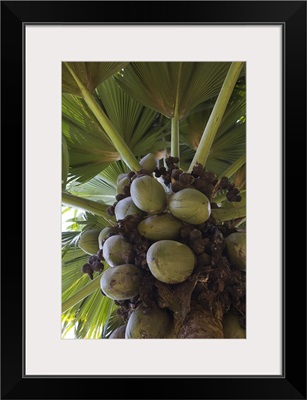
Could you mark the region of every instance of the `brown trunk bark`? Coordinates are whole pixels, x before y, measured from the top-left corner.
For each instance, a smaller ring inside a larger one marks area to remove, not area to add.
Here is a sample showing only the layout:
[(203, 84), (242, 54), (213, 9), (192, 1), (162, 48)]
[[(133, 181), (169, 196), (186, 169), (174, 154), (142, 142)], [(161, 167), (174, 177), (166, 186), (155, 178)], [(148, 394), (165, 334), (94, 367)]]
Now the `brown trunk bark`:
[(217, 304), (216, 308), (210, 311), (206, 309), (202, 306), (198, 304), (192, 306), (190, 311), (186, 317), (176, 337), (182, 339), (207, 338), (223, 338), (223, 327), (222, 322), (223, 314), (221, 305)]

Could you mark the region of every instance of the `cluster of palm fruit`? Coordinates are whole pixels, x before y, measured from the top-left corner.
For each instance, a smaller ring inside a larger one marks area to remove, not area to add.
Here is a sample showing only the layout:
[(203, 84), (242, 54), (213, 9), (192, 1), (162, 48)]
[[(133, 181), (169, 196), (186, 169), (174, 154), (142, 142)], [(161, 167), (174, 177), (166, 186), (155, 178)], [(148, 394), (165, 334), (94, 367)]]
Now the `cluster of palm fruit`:
[(116, 226), (97, 230), (86, 231), (81, 235), (79, 246), (90, 255), (87, 263), (81, 269), (93, 279), (94, 272), (101, 273), (100, 285), (102, 294), (114, 300), (118, 307), (117, 315), (122, 319), (122, 325), (113, 332), (110, 338), (204, 338), (245, 337), (245, 301), (246, 235), (244, 231), (239, 231), (226, 225), (218, 226), (211, 213), (211, 209), (219, 207), (212, 200), (213, 192), (226, 191), (227, 201), (241, 201), (239, 190), (225, 177), (219, 180), (215, 174), (205, 169), (201, 164), (196, 164), (191, 173), (185, 172), (177, 166), (179, 159), (171, 156), (166, 161), (166, 167), (158, 167), (154, 154), (149, 154), (140, 161), (142, 169), (136, 173), (132, 171), (118, 176), (116, 201), (108, 210), (109, 215), (114, 215), (117, 222)]

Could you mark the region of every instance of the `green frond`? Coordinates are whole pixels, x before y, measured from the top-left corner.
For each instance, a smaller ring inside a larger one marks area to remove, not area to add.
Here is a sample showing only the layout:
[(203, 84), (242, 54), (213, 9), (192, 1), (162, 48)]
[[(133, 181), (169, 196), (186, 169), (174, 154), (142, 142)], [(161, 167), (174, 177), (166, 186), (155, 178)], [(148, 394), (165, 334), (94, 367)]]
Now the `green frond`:
[[(73, 96), (64, 93), (62, 103), (62, 130), (68, 146), (70, 165), (68, 183), (76, 180), (81, 183), (87, 182), (97, 175), (112, 163), (120, 160), (120, 156), (104, 130), (83, 99)], [(158, 113), (142, 105), (127, 95), (111, 77), (97, 88), (97, 95), (102, 109), (106, 111), (111, 122), (135, 156), (142, 156), (150, 152), (162, 150), (163, 146), (163, 136), (167, 127), (161, 126), (161, 120)]]
[(102, 128), (83, 100), (75, 96), (64, 94), (62, 97), (62, 131), (65, 137), (69, 151), (70, 170), (69, 171), (68, 182), (75, 180), (85, 182), (98, 174), (112, 162), (120, 159), (118, 153)]
[(81, 231), (65, 231), (67, 232), (62, 232), (62, 258), (70, 249), (74, 248), (75, 250), (77, 247), (77, 243), (80, 236)]
[(226, 169), (246, 152), (246, 129), (245, 122), (237, 125), (233, 128), (220, 137), (213, 143), (206, 165), (207, 169), (212, 171), (219, 175), (223, 173)]
[[(87, 229), (100, 229), (114, 225), (115, 218), (107, 215), (106, 209), (115, 202), (118, 175), (136, 169), (141, 158), (149, 153), (154, 153), (162, 167), (166, 157), (179, 148), (180, 168), (188, 171), (208, 122), (230, 67), (231, 62), (143, 62), (121, 63), (69, 63), (68, 68), (63, 64), (62, 132), (68, 151), (62, 158), (63, 180), (66, 184), (63, 189), (62, 206), (63, 229), (67, 229), (62, 234), (62, 338), (73, 331), (76, 339), (107, 339), (112, 331), (124, 323), (117, 313), (118, 307), (113, 300), (101, 294), (100, 285), (100, 273), (94, 272), (93, 280), (82, 272), (82, 266), (88, 262), (89, 256), (78, 245), (79, 236)], [(243, 199), (238, 203), (228, 203), (224, 193), (218, 192), (214, 199), (221, 208), (214, 209), (212, 214), (217, 221), (229, 221), (244, 225), (246, 216), (246, 164), (242, 165), (246, 150), (246, 92), (245, 71), (243, 67), (227, 106), (210, 146), (205, 145), (208, 152), (205, 167), (219, 176), (226, 173), (239, 189)], [(125, 156), (130, 150), (132, 162), (128, 162)], [(73, 215), (67, 213), (72, 209), (76, 211)], [(68, 159), (69, 169), (67, 174)]]
[(117, 83), (114, 76), (98, 86), (97, 91), (98, 96), (107, 115), (117, 130), (124, 139), (127, 144), (136, 156), (148, 153), (154, 144), (158, 149), (162, 149), (161, 138), (162, 131), (153, 126), (159, 117), (159, 113), (151, 109), (146, 107), (127, 94)]
[[(69, 65), (78, 76), (82, 83), (86, 86), (88, 90), (92, 93), (97, 86), (105, 80), (123, 68), (129, 63), (125, 62), (69, 62)], [(62, 89), (63, 93), (68, 93), (76, 95), (81, 97), (81, 92), (78, 86), (64, 63), (62, 63)]]
[(228, 62), (207, 62), (205, 63), (197, 62), (132, 62), (120, 73), (115, 76), (122, 88), (130, 95), (146, 106), (155, 110), (171, 119), (175, 114), (175, 106), (177, 98), (178, 110), (178, 116), (181, 121), (189, 112), (199, 104), (217, 95), (222, 85), (230, 65)]
[(86, 227), (82, 229), (102, 229), (106, 227), (106, 226), (110, 226), (110, 224), (107, 224), (105, 218), (101, 217), (91, 213), (86, 212), (83, 216), (83, 220), (79, 220), (78, 223), (80, 224), (82, 224)]
[(113, 204), (115, 200), (116, 191), (114, 187), (108, 183), (102, 178), (101, 174), (100, 174), (83, 184), (79, 184), (73, 181), (69, 189), (71, 194), (86, 198), (92, 200), (96, 201), (100, 201), (106, 204)]
[(99, 174), (99, 178), (100, 178), (106, 183), (113, 187), (115, 189), (116, 189), (117, 183), (117, 178), (120, 174), (129, 172), (129, 168), (127, 166), (124, 162), (120, 160), (112, 163), (105, 169)]
[[(180, 123), (180, 134), (181, 140), (195, 150), (197, 149), (199, 142), (207, 124), (213, 108), (213, 104), (206, 102), (203, 105), (203, 109), (192, 114)], [(216, 135), (215, 140), (237, 125), (241, 119), (246, 116), (246, 99), (241, 97), (233, 96), (226, 109), (219, 128)]]
[(74, 326), (75, 337), (79, 339), (99, 339), (102, 337), (105, 325), (108, 323), (108, 319), (112, 313), (117, 307), (114, 303), (114, 301), (102, 295), (99, 289), (87, 297), (80, 303), (69, 309), (66, 313), (62, 314), (62, 325), (63, 323), (62, 337), (65, 338), (65, 334)]

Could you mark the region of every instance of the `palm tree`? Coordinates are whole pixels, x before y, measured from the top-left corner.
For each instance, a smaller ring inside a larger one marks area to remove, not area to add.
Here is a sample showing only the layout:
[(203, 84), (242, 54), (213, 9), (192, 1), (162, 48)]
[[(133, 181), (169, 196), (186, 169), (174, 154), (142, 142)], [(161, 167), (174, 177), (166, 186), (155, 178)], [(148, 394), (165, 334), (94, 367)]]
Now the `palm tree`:
[[(100, 289), (101, 269), (87, 273), (81, 268), (88, 263), (90, 255), (79, 246), (82, 235), (86, 232), (99, 232), (107, 227), (116, 226), (117, 222), (112, 214), (112, 206), (116, 201), (119, 174), (141, 171), (142, 158), (148, 154), (154, 154), (158, 169), (167, 167), (170, 159), (178, 169), (192, 174), (195, 164), (201, 164), (205, 170), (214, 173), (215, 183), (211, 201), (214, 206), (211, 211), (216, 225), (231, 232), (239, 227), (245, 227), (245, 191), (246, 187), (245, 166), (245, 133), (246, 105), (245, 64), (240, 62), (89, 62), (64, 62), (62, 72), (62, 201), (63, 218), (68, 210), (75, 210), (70, 226), (62, 235), (62, 332), (63, 338), (72, 329), (76, 338), (107, 338), (118, 327), (123, 324), (123, 315), (127, 302), (114, 301), (107, 296), (103, 296)], [(195, 318), (201, 320), (218, 319), (221, 323), (227, 310), (245, 316), (245, 271), (229, 269), (227, 265), (228, 276), (215, 281), (221, 286), (208, 289), (210, 270), (205, 273), (198, 272), (197, 278), (175, 285), (167, 285), (156, 282), (156, 288), (165, 305), (176, 317), (177, 334), (184, 321), (195, 326)], [(207, 288), (202, 292), (203, 300), (210, 304), (210, 311), (198, 310), (199, 304), (193, 308), (192, 294), (202, 286)], [(221, 177), (239, 190), (241, 202), (227, 201), (227, 188), (221, 186)], [(222, 325), (215, 329), (223, 330)]]

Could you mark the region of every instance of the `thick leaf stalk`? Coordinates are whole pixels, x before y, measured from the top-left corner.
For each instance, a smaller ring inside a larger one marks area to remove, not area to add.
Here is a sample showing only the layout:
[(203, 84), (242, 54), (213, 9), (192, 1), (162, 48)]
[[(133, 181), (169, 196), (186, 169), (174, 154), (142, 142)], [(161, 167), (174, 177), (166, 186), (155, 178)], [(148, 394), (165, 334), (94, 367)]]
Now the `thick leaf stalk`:
[(66, 192), (62, 192), (62, 203), (68, 206), (75, 208), (82, 209), (98, 216), (102, 217), (106, 221), (108, 225), (113, 223), (109, 216), (108, 218), (107, 211), (108, 205), (96, 202), (82, 197), (76, 196)]
[(179, 134), (179, 116), (178, 112), (179, 108), (179, 94), (180, 84), (182, 69), (182, 63), (180, 63), (178, 74), (178, 77), (176, 95), (175, 106), (174, 115), (171, 120), (171, 156), (180, 158), (180, 153)]
[(69, 65), (69, 63), (65, 63), (71, 74), (79, 87), (83, 97), (89, 107), (105, 131), (112, 142), (114, 146), (119, 153), (122, 159), (131, 170), (136, 171), (141, 169), (140, 165), (132, 152), (107, 116), (98, 104), (95, 99), (89, 91), (84, 85)]
[(220, 92), (209, 119), (204, 131), (198, 147), (190, 166), (188, 172), (192, 172), (193, 167), (196, 163), (200, 163), (206, 166), (207, 159), (209, 155), (215, 136), (220, 125), (226, 108), (236, 83), (242, 68), (244, 64), (243, 62), (233, 62), (230, 67)]
[(172, 116), (171, 123), (171, 156), (180, 158), (179, 138), (179, 125), (178, 112), (176, 116), (176, 113), (173, 118)]
[(88, 284), (82, 288), (62, 303), (62, 313), (66, 312), (69, 309), (80, 302), (81, 301), (88, 296), (98, 289), (99, 289), (100, 285), (100, 280), (101, 276), (98, 276)]
[(229, 178), (235, 174), (246, 162), (246, 154), (244, 154), (240, 157), (221, 174), (218, 178), (219, 180), (223, 177), (225, 177)]
[(240, 207), (219, 208), (213, 209), (211, 211), (212, 218), (213, 217), (218, 225), (223, 223), (223, 222), (246, 217), (246, 208), (247, 207), (244, 206)]

